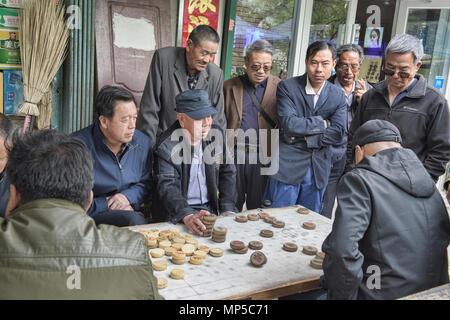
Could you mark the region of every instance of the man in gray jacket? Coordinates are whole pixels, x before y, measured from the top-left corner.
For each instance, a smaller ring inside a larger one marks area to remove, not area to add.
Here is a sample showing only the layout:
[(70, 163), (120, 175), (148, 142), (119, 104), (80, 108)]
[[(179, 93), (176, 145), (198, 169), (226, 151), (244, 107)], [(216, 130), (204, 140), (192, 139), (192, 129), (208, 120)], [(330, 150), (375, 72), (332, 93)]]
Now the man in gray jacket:
[(186, 90), (201, 89), (207, 90), (209, 99), (218, 112), (213, 118), (223, 129), (227, 128), (224, 112), (223, 79), (223, 71), (212, 62), (214, 57), (217, 52), (220, 40), (219, 36), (214, 29), (206, 25), (200, 25), (192, 31), (186, 44), (186, 48), (176, 47), (167, 47), (157, 50), (153, 57), (141, 102), (137, 123), (137, 128), (149, 136), (153, 146), (156, 141), (156, 137), (169, 128), (177, 119), (175, 96)]
[(446, 254), (446, 248), (449, 242), (450, 226), (448, 214), (442, 198), (424, 167), (413, 151), (401, 147), (402, 139), (399, 131), (392, 123), (382, 120), (371, 120), (362, 125), (355, 133), (354, 144), (356, 168), (344, 175), (338, 185), (338, 205), (332, 231), (321, 248), (326, 255), (323, 263), (324, 277), (324, 287), (328, 292), (328, 299), (394, 299), (444, 284), (448, 282), (448, 266)]
[(395, 35), (386, 48), (386, 56), (383, 69), (386, 79), (374, 85), (374, 87), (362, 96), (360, 105), (352, 121), (348, 136), (347, 163), (347, 170), (351, 166), (351, 141), (355, 132), (363, 123), (373, 119), (382, 119), (393, 123), (401, 132), (403, 139), (403, 146), (414, 151), (434, 181), (445, 172), (445, 167), (450, 158), (450, 115), (448, 103), (442, 94), (436, 89), (428, 85), (426, 80), (422, 75), (417, 73), (422, 63), (421, 59), (424, 53), (422, 43), (417, 37), (406, 34)]

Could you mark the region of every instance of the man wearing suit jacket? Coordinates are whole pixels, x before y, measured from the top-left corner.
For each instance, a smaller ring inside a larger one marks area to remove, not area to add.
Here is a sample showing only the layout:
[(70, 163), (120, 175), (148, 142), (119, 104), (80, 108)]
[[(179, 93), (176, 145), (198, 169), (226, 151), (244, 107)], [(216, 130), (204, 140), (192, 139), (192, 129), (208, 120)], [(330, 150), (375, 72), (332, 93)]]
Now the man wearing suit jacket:
[(149, 136), (153, 145), (157, 137), (177, 120), (177, 113), (175, 109), (175, 97), (183, 91), (195, 89), (203, 89), (208, 91), (209, 99), (218, 111), (214, 118), (221, 127), (225, 129), (226, 123), (223, 108), (223, 74), (221, 69), (213, 63), (211, 63), (218, 49), (220, 38), (214, 29), (206, 25), (202, 25), (197, 27), (192, 31), (186, 44), (186, 48), (176, 47), (167, 47), (159, 49), (154, 53), (142, 98), (137, 123), (137, 128)]
[(327, 42), (319, 41), (311, 44), (308, 48), (305, 62), (307, 73), (301, 76), (288, 79), (280, 82), (277, 92), (277, 111), (280, 124), (279, 157), (279, 172), (268, 178), (264, 198), (272, 202), (271, 207), (281, 207), (299, 204), (317, 212), (321, 211), (322, 200), (331, 170), (331, 145), (337, 145), (344, 139), (347, 122), (347, 104), (345, 95), (339, 88), (327, 81), (335, 64), (335, 50)]
[[(261, 162), (250, 163), (250, 154), (255, 152), (258, 157), (258, 147), (266, 148), (264, 155), (269, 155), (267, 149), (270, 145), (270, 130), (273, 129), (273, 125), (278, 123), (276, 112), (276, 94), (277, 86), (280, 81), (278, 77), (270, 75), (272, 64), (272, 45), (266, 40), (257, 40), (246, 48), (245, 58), (246, 74), (224, 81), (225, 113), (227, 124), (227, 128), (236, 130), (241, 129), (245, 132), (253, 129), (257, 137), (260, 129), (267, 129), (268, 142), (263, 145), (257, 141), (250, 142), (238, 141), (236, 133), (235, 144), (236, 180), (237, 200), (236, 206), (241, 212), (245, 202), (248, 210), (260, 208), (268, 176), (261, 174)], [(245, 163), (239, 163), (238, 150), (245, 153)], [(253, 94), (265, 114), (258, 109), (250, 94)], [(264, 117), (269, 117), (267, 121)]]

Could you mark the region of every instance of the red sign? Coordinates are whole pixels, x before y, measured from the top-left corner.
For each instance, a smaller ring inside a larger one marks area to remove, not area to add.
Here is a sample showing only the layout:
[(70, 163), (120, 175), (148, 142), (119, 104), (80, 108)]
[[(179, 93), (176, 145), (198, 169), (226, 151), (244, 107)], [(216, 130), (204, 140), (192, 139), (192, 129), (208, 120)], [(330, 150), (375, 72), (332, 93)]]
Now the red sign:
[(182, 30), (182, 46), (185, 47), (189, 35), (192, 30), (199, 25), (209, 25), (217, 31), (219, 14), (219, 8), (220, 0), (185, 0), (184, 3), (183, 32)]

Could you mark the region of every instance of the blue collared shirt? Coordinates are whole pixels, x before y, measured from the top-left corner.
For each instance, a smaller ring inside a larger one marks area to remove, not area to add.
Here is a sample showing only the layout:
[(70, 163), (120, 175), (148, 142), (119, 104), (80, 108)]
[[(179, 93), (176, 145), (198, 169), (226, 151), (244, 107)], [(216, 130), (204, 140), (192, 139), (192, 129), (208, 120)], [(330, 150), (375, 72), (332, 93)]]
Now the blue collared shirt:
[[(244, 131), (250, 129), (259, 130), (258, 119), (258, 109), (254, 105), (252, 100), (250, 96), (245, 89), (243, 90), (242, 113), (242, 120), (240, 128)], [(247, 75), (244, 75), (242, 78), (248, 87), (252, 90), (258, 101), (261, 104), (265, 91), (267, 84), (267, 79), (260, 83), (256, 89), (252, 83), (251, 83)]]
[(208, 191), (206, 183), (205, 165), (203, 159), (203, 154), (202, 145), (201, 143), (193, 147), (194, 150), (191, 163), (189, 183), (187, 195), (187, 201), (189, 205), (203, 204), (208, 202)]
[(393, 102), (391, 106), (391, 108), (395, 106), (401, 99), (409, 93), (416, 84), (418, 80), (417, 78), (414, 78), (413, 82), (404, 90), (396, 96), (396, 97)]
[(111, 196), (117, 193), (122, 193), (129, 201), (135, 211), (139, 211), (140, 205), (150, 193), (151, 189), (151, 174), (152, 162), (151, 143), (149, 138), (140, 131), (136, 129), (131, 142), (124, 144), (119, 152), (117, 156), (113, 153), (105, 143), (104, 138), (97, 121), (94, 124), (77, 132), (72, 134), (83, 141), (90, 151), (94, 161), (94, 200), (87, 213), (91, 216), (97, 213), (107, 211), (108, 206), (106, 197)]

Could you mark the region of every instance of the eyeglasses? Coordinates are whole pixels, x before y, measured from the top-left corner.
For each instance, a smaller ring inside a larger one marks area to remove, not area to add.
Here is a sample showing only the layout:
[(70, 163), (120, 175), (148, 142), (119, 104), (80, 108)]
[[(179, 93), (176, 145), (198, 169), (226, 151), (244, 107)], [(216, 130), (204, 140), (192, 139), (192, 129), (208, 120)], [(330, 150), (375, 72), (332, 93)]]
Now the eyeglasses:
[(339, 64), (335, 67), (345, 72), (349, 70), (350, 69), (354, 72), (358, 71), (360, 69), (360, 65), (358, 64), (359, 65), (354, 64), (350, 65), (343, 64)]
[(401, 78), (406, 79), (404, 78), (409, 78), (411, 75), (411, 73), (402, 71), (398, 71), (398, 72), (396, 70), (388, 69), (384, 67), (383, 66), (382, 71), (383, 71), (385, 75), (390, 76), (396, 75), (394, 74), (397, 73), (399, 74), (397, 75)]
[(265, 72), (266, 72), (270, 71), (272, 66), (270, 65), (266, 65), (254, 64), (256, 65), (251, 65), (250, 68), (252, 71), (259, 71), (262, 67)]

